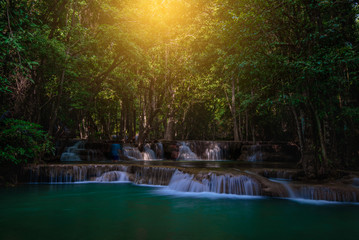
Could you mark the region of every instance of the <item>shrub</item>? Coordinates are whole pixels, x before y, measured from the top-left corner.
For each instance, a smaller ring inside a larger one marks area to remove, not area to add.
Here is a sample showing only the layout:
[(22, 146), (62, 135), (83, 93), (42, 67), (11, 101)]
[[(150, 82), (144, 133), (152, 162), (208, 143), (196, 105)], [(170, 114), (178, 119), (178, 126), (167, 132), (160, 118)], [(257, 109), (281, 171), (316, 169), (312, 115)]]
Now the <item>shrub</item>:
[(7, 119), (0, 122), (0, 164), (7, 164), (11, 163), (16, 165), (24, 163), (33, 162), (37, 163), (43, 158), (46, 153), (54, 153), (54, 148), (53, 144), (47, 133), (42, 129), (41, 125), (21, 120), (15, 119)]

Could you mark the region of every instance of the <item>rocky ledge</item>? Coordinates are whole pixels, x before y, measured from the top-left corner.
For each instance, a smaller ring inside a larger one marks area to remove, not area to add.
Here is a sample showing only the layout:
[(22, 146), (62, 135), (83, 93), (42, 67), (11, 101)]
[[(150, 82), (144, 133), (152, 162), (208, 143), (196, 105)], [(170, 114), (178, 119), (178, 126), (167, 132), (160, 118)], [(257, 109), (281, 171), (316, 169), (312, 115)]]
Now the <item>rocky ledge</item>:
[(273, 197), (294, 198), (346, 202), (359, 202), (359, 197), (358, 178), (354, 176), (349, 176), (343, 181), (335, 181), (323, 183), (305, 183), (297, 181), (292, 181), (298, 173), (293, 170), (288, 171), (275, 169), (270, 170), (244, 171), (237, 169), (217, 169), (195, 168), (188, 168), (169, 166), (146, 166), (128, 163), (129, 164), (62, 164), (40, 165), (29, 165), (23, 168), (21, 176), (22, 183), (61, 183), (82, 182), (86, 181), (95, 182), (100, 182), (127, 181), (139, 184), (146, 184), (168, 186), (168, 189), (185, 192), (212, 192), (224, 194), (230, 194)]

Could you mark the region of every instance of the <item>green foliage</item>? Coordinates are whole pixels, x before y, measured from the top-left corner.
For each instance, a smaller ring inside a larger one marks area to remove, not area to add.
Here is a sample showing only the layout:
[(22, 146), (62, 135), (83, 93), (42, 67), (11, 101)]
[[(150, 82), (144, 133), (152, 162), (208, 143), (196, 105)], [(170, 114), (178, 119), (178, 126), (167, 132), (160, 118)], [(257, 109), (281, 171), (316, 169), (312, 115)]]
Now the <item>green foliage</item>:
[(13, 119), (7, 119), (4, 121), (0, 122), (1, 126), (0, 127), (0, 147), (1, 145), (0, 154), (0, 164), (12, 163), (16, 165), (31, 162), (39, 162), (43, 157), (47, 153), (52, 153), (54, 149), (52, 141), (40, 125), (21, 120)]
[(94, 1), (90, 0), (43, 1), (14, 0), (0, 2), (0, 77), (1, 109), (12, 109), (16, 118), (39, 122), (53, 137), (63, 137), (64, 129), (72, 131), (72, 136), (89, 137), (100, 136), (108, 138), (114, 133), (130, 137), (138, 133), (141, 140), (152, 138), (166, 138), (226, 139), (255, 140), (286, 140), (313, 147), (315, 151), (323, 155), (317, 158), (320, 164), (326, 162), (325, 151), (334, 159), (347, 159), (357, 151), (345, 149), (359, 131), (358, 115), (359, 103), (358, 4), (352, 1), (248, 0), (175, 0), (171, 1), (153, 0)]

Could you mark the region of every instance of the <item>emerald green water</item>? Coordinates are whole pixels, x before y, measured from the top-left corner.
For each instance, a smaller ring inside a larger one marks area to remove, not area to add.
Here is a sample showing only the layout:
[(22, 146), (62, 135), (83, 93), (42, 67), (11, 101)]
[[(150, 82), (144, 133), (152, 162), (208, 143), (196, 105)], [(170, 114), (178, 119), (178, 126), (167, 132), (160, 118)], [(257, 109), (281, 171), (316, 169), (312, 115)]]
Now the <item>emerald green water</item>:
[(195, 194), (169, 195), (161, 188), (138, 186), (130, 184), (66, 184), (62, 185), (24, 185), (13, 188), (0, 189), (0, 240), (23, 239), (94, 239), (98, 240), (107, 239), (338, 239), (359, 239), (359, 206), (342, 204), (305, 204), (282, 199), (269, 199), (263, 198), (257, 199), (223, 198), (218, 195)]

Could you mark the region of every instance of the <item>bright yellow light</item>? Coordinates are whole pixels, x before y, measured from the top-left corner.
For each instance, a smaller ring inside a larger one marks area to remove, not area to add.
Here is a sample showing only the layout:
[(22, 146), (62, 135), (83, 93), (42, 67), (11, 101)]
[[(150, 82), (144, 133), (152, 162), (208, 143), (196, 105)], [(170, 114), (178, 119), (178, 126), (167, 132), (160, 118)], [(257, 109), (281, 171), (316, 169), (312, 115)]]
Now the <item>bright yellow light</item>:
[(181, 25), (185, 23), (186, 19), (186, 10), (188, 10), (188, 6), (185, 1), (181, 0), (141, 0), (141, 7), (144, 11), (146, 23), (154, 26), (159, 25), (164, 25), (168, 27), (173, 27), (177, 25)]
[(129, 16), (134, 24), (131, 25), (132, 31), (143, 34), (141, 38), (150, 43), (174, 43), (181, 37), (189, 35), (188, 31), (193, 23), (194, 19), (193, 17), (198, 9), (195, 7), (197, 3), (196, 0), (129, 0), (131, 7), (128, 9), (133, 9)]

